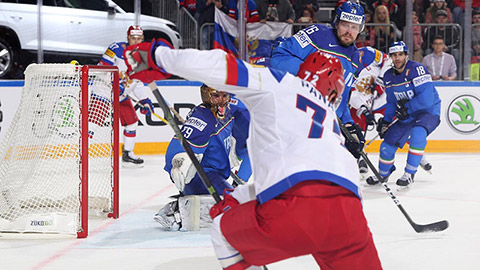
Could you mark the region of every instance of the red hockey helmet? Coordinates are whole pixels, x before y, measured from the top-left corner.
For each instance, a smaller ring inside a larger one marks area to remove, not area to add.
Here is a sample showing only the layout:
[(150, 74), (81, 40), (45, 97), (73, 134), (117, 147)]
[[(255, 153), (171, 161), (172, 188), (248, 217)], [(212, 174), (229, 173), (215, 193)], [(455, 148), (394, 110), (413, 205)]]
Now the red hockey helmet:
[(127, 32), (127, 36), (143, 36), (143, 29), (139, 26), (137, 25), (133, 25), (129, 27)]
[(344, 90), (345, 84), (342, 65), (339, 59), (330, 55), (317, 51), (317, 52), (310, 54), (300, 66), (297, 76), (313, 84), (318, 91), (324, 96), (325, 96), (330, 103), (334, 103), (337, 98), (341, 96)]

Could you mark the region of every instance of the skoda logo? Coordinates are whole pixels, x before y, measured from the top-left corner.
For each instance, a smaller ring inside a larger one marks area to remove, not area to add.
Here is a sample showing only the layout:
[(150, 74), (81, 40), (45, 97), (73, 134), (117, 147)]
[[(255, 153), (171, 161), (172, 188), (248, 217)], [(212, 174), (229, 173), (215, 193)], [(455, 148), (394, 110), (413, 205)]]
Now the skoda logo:
[(472, 133), (477, 132), (480, 128), (480, 99), (477, 97), (469, 94), (465, 94), (457, 97), (452, 100), (449, 105), (446, 114), (447, 121), (450, 126), (456, 131), (460, 133)]

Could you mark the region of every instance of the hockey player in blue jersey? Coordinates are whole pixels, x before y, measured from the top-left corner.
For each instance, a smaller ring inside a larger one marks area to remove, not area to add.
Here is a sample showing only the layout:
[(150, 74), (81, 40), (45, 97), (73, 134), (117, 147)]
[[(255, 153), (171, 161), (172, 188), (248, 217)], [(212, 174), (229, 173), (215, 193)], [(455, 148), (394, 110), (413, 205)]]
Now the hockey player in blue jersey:
[(365, 16), (363, 8), (358, 4), (347, 1), (337, 8), (335, 17), (332, 22), (331, 27), (319, 24), (312, 25), (305, 29), (299, 31), (294, 36), (283, 41), (273, 52), (271, 60), (271, 66), (278, 69), (290, 72), (292, 74), (297, 75), (301, 63), (311, 54), (317, 51), (323, 52), (336, 57), (341, 61), (344, 72), (344, 77), (346, 85), (343, 93), (341, 102), (336, 111), (337, 115), (345, 125), (351, 134), (357, 137), (360, 143), (346, 142), (347, 146), (351, 153), (358, 158), (357, 149), (362, 149), (364, 144), (364, 139), (360, 129), (353, 122), (348, 106), (348, 102), (350, 94), (350, 90), (354, 81), (354, 76), (359, 66), (359, 54), (354, 42), (358, 35), (364, 29)]
[[(201, 89), (202, 103), (191, 110), (181, 130), (183, 134), (218, 193), (222, 194), (224, 190), (233, 188), (227, 180), (230, 176), (231, 168), (229, 159), (232, 143), (232, 133), (236, 138), (236, 156), (247, 161), (246, 140), (248, 136), (248, 127), (249, 115), (244, 105), (238, 99), (232, 99), (228, 93), (216, 90), (202, 84)], [(165, 157), (165, 169), (182, 196), (209, 194), (192, 163), (178, 139), (174, 137), (170, 142)], [(161, 224), (164, 229), (171, 230), (183, 229), (188, 230), (182, 222), (191, 222), (191, 220), (185, 221), (185, 217), (190, 216), (190, 208), (185, 210), (179, 207), (179, 199), (166, 204), (153, 218)], [(210, 195), (201, 199), (200, 203), (208, 206), (202, 208), (207, 210), (214, 202)], [(249, 164), (245, 164), (247, 172), (242, 171), (242, 176), (247, 180), (251, 173)], [(190, 198), (180, 198), (180, 200), (189, 200)], [(204, 215), (208, 216), (208, 211), (205, 211)], [(180, 202), (181, 207), (185, 206)]]
[[(384, 140), (380, 146), (379, 173), (386, 180), (395, 169), (394, 160), (397, 149), (402, 148), (408, 139), (410, 143), (405, 173), (396, 182), (397, 186), (407, 187), (414, 182), (414, 176), (421, 161), (427, 142), (427, 136), (436, 129), (440, 122), (440, 110), (441, 102), (438, 94), (433, 84), (432, 79), (425, 66), (417, 62), (408, 60), (408, 48), (402, 40), (392, 44), (389, 48), (389, 54), (392, 59), (393, 67), (385, 72), (383, 79), (386, 88), (387, 100), (384, 117), (379, 120), (377, 130)], [(367, 179), (367, 183), (373, 185), (380, 182), (374, 175)], [(390, 126), (395, 116), (399, 121)]]

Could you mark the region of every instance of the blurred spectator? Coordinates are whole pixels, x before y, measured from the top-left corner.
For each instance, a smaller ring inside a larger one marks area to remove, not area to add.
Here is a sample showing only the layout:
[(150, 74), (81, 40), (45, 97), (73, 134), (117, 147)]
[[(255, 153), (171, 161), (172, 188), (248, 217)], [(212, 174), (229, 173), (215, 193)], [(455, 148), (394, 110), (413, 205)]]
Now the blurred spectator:
[[(259, 16), (256, 2), (253, 0), (247, 0), (247, 5), (245, 13), (247, 21), (248, 22), (259, 22)], [(228, 15), (236, 20), (238, 19), (238, 10), (237, 6), (238, 4), (237, 0), (229, 0), (228, 6), (229, 8)]]
[(189, 12), (192, 16), (195, 16), (196, 10), (196, 0), (179, 0), (179, 4), (180, 8), (183, 7), (185, 7)]
[(372, 23), (372, 16), (370, 12), (371, 11), (366, 11), (365, 14), (365, 26), (364, 31), (359, 34), (355, 43), (357, 48), (359, 48), (369, 46), (373, 46), (374, 40), (370, 38), (370, 34), (372, 30), (373, 32), (373, 26), (366, 25), (369, 23)]
[(433, 40), (432, 46), (433, 48), (433, 53), (425, 56), (422, 62), (422, 64), (426, 66), (428, 71), (432, 76), (432, 80), (452, 80), (456, 79), (456, 74), (457, 68), (454, 57), (449, 54), (444, 52), (445, 45), (444, 40), (442, 36), (436, 36)]
[[(459, 58), (460, 31), (457, 27), (451, 26), (446, 26), (441, 24), (447, 24), (448, 16), (447, 12), (444, 10), (438, 10), (436, 13), (435, 23), (440, 25), (438, 26), (431, 26), (427, 28), (426, 33), (424, 40), (426, 40), (424, 44), (432, 44), (433, 39), (437, 36), (443, 37), (445, 45), (444, 51), (449, 53), (453, 55), (457, 62)], [(433, 51), (429, 48), (425, 48), (425, 53), (429, 54)]]
[(379, 5), (375, 10), (374, 16), (372, 21), (377, 24), (386, 24), (382, 26), (374, 26), (370, 33), (370, 40), (374, 40), (373, 47), (383, 52), (387, 52), (387, 48), (394, 40), (395, 35), (394, 31), (390, 25), (390, 21), (388, 12), (387, 7), (383, 5)]
[(372, 10), (374, 13), (378, 6), (382, 5), (386, 7), (387, 9), (389, 21), (393, 22), (397, 25), (402, 25), (401, 21), (399, 24), (398, 20), (401, 18), (398, 18), (398, 5), (394, 3), (394, 0), (378, 0), (372, 4)]
[(417, 62), (422, 62), (423, 56), (423, 48), (422, 50), (423, 43), (422, 30), (421, 26), (417, 25), (415, 27), (415, 24), (419, 24), (418, 17), (415, 11), (413, 11), (412, 18), (412, 23), (414, 24), (413, 29), (413, 41), (414, 45), (413, 60)]
[[(453, 22), (461, 25), (462, 29), (464, 28), (464, 20), (465, 4), (465, 0), (453, 0), (454, 7), (452, 11), (453, 15)], [(472, 9), (475, 9), (480, 7), (480, 0), (472, 0)]]
[(304, 11), (307, 7), (312, 9), (313, 11), (312, 17), (314, 21), (315, 19), (315, 12), (317, 12), (319, 8), (317, 0), (293, 0), (293, 4), (292, 4), (295, 14), (295, 22), (296, 20), (297, 22), (300, 17), (304, 17)]
[(472, 13), (472, 26), (473, 24), (472, 31), (472, 45), (475, 43), (479, 43), (480, 41), (480, 9), (474, 9)]
[(316, 23), (317, 21), (315, 16), (315, 12), (312, 7), (308, 6), (307, 6), (303, 9), (302, 16), (296, 21), (299, 23)]
[(447, 6), (445, 0), (433, 0), (434, 5), (430, 7), (426, 10), (425, 19), (425, 23), (434, 23), (434, 21), (435, 15), (438, 10), (445, 10), (447, 13), (447, 23), (453, 23), (452, 15), (451, 11)]
[(425, 11), (431, 6), (430, 4), (430, 0), (414, 0), (413, 7), (414, 10), (418, 16), (419, 20), (421, 23), (425, 22)]
[(288, 0), (255, 0), (258, 10), (260, 22), (273, 21), (282, 22), (293, 23), (295, 19), (295, 14), (293, 8)]
[(201, 30), (201, 49), (206, 50), (211, 49), (213, 44), (214, 26), (212, 25), (206, 26), (202, 28), (203, 24), (208, 23), (214, 23), (215, 11), (215, 6), (221, 10), (226, 14), (228, 14), (228, 0), (197, 0), (196, 5), (196, 9), (198, 16), (198, 24)]

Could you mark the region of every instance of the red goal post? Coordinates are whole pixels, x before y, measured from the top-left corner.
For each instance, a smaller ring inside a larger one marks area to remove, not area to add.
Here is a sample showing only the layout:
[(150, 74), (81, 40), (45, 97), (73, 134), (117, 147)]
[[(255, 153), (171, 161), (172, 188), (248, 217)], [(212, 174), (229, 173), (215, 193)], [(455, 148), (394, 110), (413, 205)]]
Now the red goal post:
[(25, 72), (25, 84), (19, 106), (12, 122), (0, 145), (0, 233), (4, 235), (31, 235), (40, 233), (45, 236), (50, 235), (68, 234), (83, 238), (87, 237), (89, 213), (114, 218), (119, 217), (119, 114), (119, 76), (117, 67), (88, 65), (82, 66), (67, 64), (33, 64), (28, 66)]

